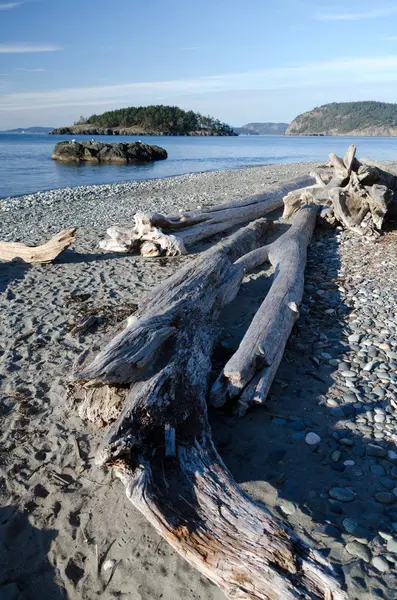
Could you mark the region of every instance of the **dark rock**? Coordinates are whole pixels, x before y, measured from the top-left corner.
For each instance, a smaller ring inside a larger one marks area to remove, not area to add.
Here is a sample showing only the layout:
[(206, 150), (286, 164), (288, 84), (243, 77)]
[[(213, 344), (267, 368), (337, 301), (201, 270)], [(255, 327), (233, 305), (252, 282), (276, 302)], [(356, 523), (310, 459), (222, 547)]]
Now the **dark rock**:
[(393, 493), (387, 492), (379, 492), (375, 494), (375, 497), (376, 501), (382, 504), (390, 504), (394, 503), (397, 499), (397, 498)]
[(329, 492), (330, 497), (341, 502), (349, 502), (353, 501), (356, 495), (355, 493), (350, 490), (346, 488), (342, 488), (336, 487), (330, 489)]
[(105, 144), (101, 142), (85, 142), (65, 141), (56, 144), (52, 155), (53, 159), (61, 162), (72, 163), (87, 163), (91, 164), (106, 163), (113, 163), (122, 164), (142, 162), (151, 162), (155, 160), (162, 160), (167, 158), (167, 151), (155, 145), (150, 145), (139, 142), (127, 143)]
[(366, 448), (366, 452), (367, 456), (382, 457), (386, 456), (386, 450), (380, 446), (371, 443), (369, 444), (368, 444)]

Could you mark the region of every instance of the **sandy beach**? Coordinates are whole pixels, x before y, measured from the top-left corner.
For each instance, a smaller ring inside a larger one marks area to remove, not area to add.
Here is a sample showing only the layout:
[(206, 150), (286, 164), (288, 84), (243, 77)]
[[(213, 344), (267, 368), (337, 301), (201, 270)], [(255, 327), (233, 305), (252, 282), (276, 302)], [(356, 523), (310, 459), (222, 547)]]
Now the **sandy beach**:
[[(225, 595), (177, 555), (127, 500), (122, 484), (108, 471), (94, 466), (95, 451), (104, 433), (81, 421), (68, 399), (68, 383), (74, 360), (86, 347), (93, 347), (142, 300), (144, 294), (192, 258), (148, 259), (138, 256), (105, 253), (97, 245), (109, 225), (129, 223), (136, 210), (169, 213), (212, 205), (263, 191), (268, 185), (309, 173), (316, 163), (294, 163), (179, 176), (166, 179), (56, 190), (0, 201), (0, 240), (38, 244), (65, 227), (78, 227), (76, 243), (51, 264), (34, 267), (19, 263), (0, 263), (0, 600), (70, 599), (177, 600), (223, 600)], [(292, 334), (266, 408), (253, 410), (237, 422), (221, 412), (210, 413), (214, 439), (218, 450), (240, 485), (253, 497), (291, 525), (297, 534), (343, 570), (350, 599), (393, 598), (397, 587), (397, 310), (397, 236), (390, 230), (376, 242), (366, 242), (340, 230), (317, 229), (310, 247), (301, 316)], [(272, 270), (265, 265), (246, 277), (237, 298), (223, 311), (219, 354), (226, 359), (234, 352), (271, 282)], [(93, 309), (104, 317), (98, 328), (79, 338), (69, 333), (81, 315)], [(307, 433), (317, 433), (322, 441), (314, 447), (305, 442)]]

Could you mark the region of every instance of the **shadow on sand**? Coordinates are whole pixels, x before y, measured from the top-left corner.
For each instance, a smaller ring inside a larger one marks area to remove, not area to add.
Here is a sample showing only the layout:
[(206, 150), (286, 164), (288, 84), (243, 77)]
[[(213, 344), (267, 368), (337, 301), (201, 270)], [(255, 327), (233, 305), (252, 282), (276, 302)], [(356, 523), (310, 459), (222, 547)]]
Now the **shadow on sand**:
[(54, 530), (41, 530), (30, 524), (27, 514), (20, 513), (14, 506), (0, 508), (0, 553), (2, 557), (0, 564), (0, 599), (5, 600), (32, 600), (38, 598), (57, 600), (66, 600), (66, 591), (59, 587), (55, 580), (55, 569), (49, 562), (47, 556), (51, 545), (58, 533)]

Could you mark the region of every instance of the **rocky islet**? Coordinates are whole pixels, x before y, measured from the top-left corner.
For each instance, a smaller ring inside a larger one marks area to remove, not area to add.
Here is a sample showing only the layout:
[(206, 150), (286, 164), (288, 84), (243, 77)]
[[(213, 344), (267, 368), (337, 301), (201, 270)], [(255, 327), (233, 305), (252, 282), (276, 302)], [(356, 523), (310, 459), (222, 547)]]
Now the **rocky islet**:
[(151, 145), (140, 142), (126, 143), (104, 143), (93, 140), (89, 142), (78, 142), (73, 140), (71, 141), (63, 141), (56, 144), (52, 155), (52, 159), (65, 163), (71, 163), (78, 164), (82, 163), (93, 164), (98, 164), (102, 163), (111, 164), (123, 164), (145, 162), (151, 162), (157, 160), (163, 160), (167, 158), (167, 154), (166, 150), (156, 145)]

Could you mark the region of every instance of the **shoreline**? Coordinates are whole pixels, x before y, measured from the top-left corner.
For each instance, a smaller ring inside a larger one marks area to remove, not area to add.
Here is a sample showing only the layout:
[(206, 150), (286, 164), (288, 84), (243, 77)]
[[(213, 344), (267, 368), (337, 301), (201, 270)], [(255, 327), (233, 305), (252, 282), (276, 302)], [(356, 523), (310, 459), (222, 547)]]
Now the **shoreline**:
[(128, 223), (136, 211), (154, 211), (166, 214), (183, 210), (190, 210), (248, 196), (260, 192), (273, 183), (306, 174), (321, 163), (317, 162), (282, 163), (194, 173), (155, 179), (139, 180), (116, 183), (62, 188), (7, 198), (0, 201), (0, 239), (7, 241), (27, 241), (27, 243), (38, 243), (44, 235), (51, 234), (68, 227), (75, 227), (103, 233), (110, 225)]
[(183, 173), (175, 175), (167, 175), (163, 177), (154, 177), (143, 179), (135, 179), (118, 181), (101, 184), (94, 184), (71, 186), (60, 188), (55, 188), (40, 190), (33, 192), (11, 196), (0, 197), (0, 203), (19, 199), (36, 197), (42, 194), (51, 194), (56, 192), (60, 192), (64, 190), (88, 190), (94, 188), (100, 192), (107, 191), (106, 188), (110, 188), (114, 186), (133, 186), (140, 183), (155, 182), (172, 179), (176, 179), (184, 177), (197, 176), (214, 173), (223, 172), (245, 171), (247, 169), (260, 169), (264, 167), (279, 167), (283, 166), (292, 168), (296, 165), (307, 165), (313, 168), (323, 163), (323, 161), (297, 161), (299, 162), (281, 163), (265, 163), (258, 165), (248, 165), (241, 167), (233, 167), (225, 169), (209, 169), (201, 171), (192, 171), (187, 173)]

